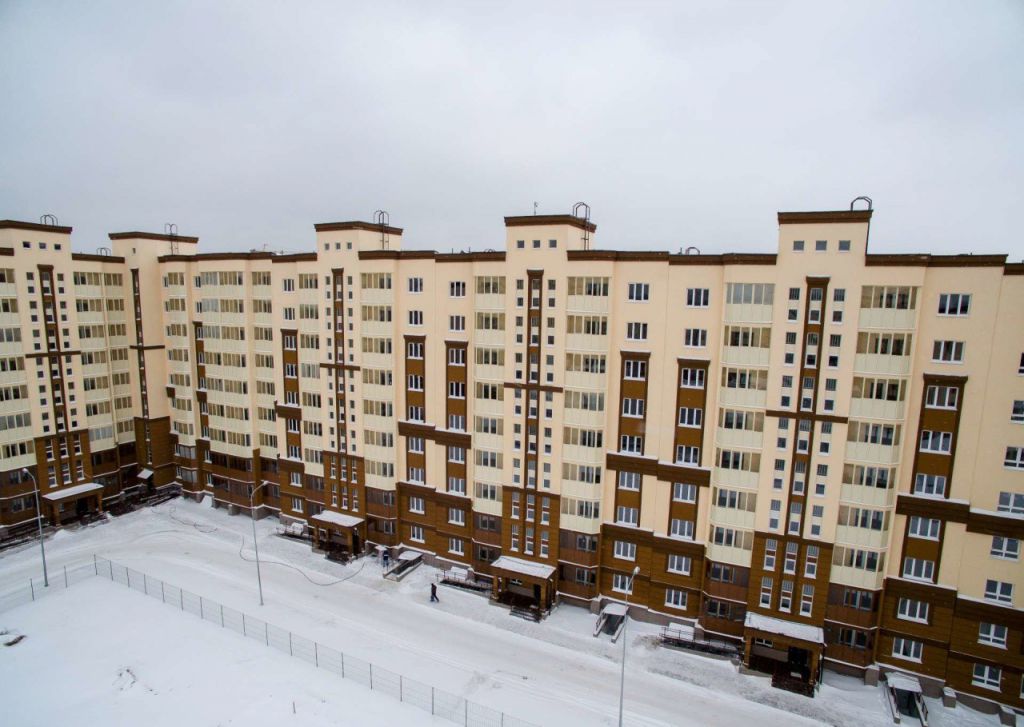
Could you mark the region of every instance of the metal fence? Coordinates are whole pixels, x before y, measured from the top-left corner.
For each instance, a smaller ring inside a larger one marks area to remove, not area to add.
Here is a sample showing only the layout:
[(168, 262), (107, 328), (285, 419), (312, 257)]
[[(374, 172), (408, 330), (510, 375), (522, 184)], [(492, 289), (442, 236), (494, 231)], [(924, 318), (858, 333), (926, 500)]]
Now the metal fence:
[(53, 593), (62, 591), (74, 584), (96, 576), (96, 566), (92, 563), (83, 565), (69, 568), (66, 566), (49, 574), (49, 586), (45, 585), (42, 579), (30, 578), (27, 585), (10, 590), (0, 595), (0, 613), (16, 607), (39, 599)]
[(77, 582), (96, 576), (104, 577), (191, 614), (294, 657), (353, 681), (466, 727), (537, 727), (534, 724), (470, 701), (460, 696), (409, 678), (283, 629), (250, 615), (106, 559), (94, 557), (94, 563), (63, 570), (51, 579), (49, 588), (42, 588), (40, 583), (30, 581), (29, 587), (0, 596), (0, 612), (42, 597), (46, 593), (63, 590)]

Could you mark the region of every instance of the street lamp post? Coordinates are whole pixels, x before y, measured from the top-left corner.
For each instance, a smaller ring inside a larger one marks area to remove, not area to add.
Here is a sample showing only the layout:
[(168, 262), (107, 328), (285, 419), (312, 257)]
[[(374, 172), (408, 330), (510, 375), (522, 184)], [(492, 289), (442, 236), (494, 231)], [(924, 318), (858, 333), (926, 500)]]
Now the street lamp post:
[(637, 565), (631, 574), (627, 591), (625, 595), (625, 601), (626, 611), (624, 615), (624, 620), (622, 634), (623, 643), (622, 654), (620, 685), (619, 716), (618, 725), (622, 727), (623, 723), (623, 710), (624, 688), (626, 653), (626, 647), (627, 641), (626, 634), (628, 622), (628, 599), (633, 587), (634, 579), (641, 569)]
[(42, 559), (42, 563), (44, 579), (44, 586), (48, 588), (48, 576), (45, 555), (45, 551), (40, 500), (40, 495), (37, 481), (35, 477), (28, 468), (22, 468), (22, 472), (27, 475), (32, 479), (34, 487), (35, 506), (37, 513), (37, 522)]
[(260, 607), (264, 605), (262, 590), (262, 585), (258, 549), (257, 538), (255, 524), (255, 519), (254, 496), (257, 491), (269, 483), (265, 481), (251, 490), (249, 495), (250, 503), (250, 510), (257, 570), (257, 574), (259, 593), (259, 599)]

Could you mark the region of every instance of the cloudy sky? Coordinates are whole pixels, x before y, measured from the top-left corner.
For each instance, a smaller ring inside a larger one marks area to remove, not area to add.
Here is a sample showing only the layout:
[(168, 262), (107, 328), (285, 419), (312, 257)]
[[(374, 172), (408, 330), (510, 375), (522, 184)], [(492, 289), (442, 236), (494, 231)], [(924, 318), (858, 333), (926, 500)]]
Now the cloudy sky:
[(315, 222), (370, 218), (377, 207), (389, 210), (393, 224), (406, 228), (406, 248), (499, 248), (503, 243), (502, 215), (567, 212), (578, 199), (592, 205), (599, 247), (657, 249), (696, 245), (706, 252), (774, 250), (776, 210), (843, 209), (859, 194), (875, 199), (874, 251), (1005, 252), (1024, 258), (1024, 238), (1017, 229), (1024, 185), (1024, 4), (1018, 0), (895, 2), (454, 3), (61, 2), (0, 0), (0, 218), (36, 220), (46, 212), (73, 226), (76, 249), (93, 250), (114, 230), (157, 230), (174, 221), (182, 234), (197, 234), (204, 250), (271, 248), (312, 249)]

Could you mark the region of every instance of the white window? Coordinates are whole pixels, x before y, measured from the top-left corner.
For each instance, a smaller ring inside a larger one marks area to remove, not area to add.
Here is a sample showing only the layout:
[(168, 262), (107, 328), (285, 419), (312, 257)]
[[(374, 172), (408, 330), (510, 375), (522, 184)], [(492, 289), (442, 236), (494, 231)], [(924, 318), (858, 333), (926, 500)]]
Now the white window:
[(969, 312), (971, 300), (971, 295), (963, 293), (944, 293), (939, 296), (938, 314), (944, 316), (966, 316)]
[(801, 594), (800, 613), (801, 616), (809, 616), (812, 614), (813, 608), (814, 586), (810, 585), (803, 585)]
[(1001, 603), (1012, 604), (1013, 584), (1008, 582), (1003, 582), (992, 579), (987, 579), (984, 594), (985, 599)]
[(897, 614), (900, 619), (923, 623), (927, 623), (929, 610), (929, 605), (927, 602), (901, 597), (898, 602)]
[(902, 574), (904, 578), (932, 582), (934, 574), (934, 561), (908, 557), (904, 559)]
[(770, 608), (771, 604), (774, 580), (771, 576), (763, 576), (759, 596), (759, 603), (761, 607)]
[(690, 483), (681, 483), (677, 482), (673, 484), (673, 501), (682, 502), (695, 502), (697, 494), (697, 485)]
[(685, 556), (676, 554), (669, 554), (667, 562), (667, 571), (671, 573), (687, 575), (691, 573), (692, 560), (689, 556)]
[(676, 454), (675, 463), (682, 464), (700, 465), (700, 447), (685, 445), (678, 445), (676, 448)]
[(1013, 400), (1011, 408), (1011, 414), (1010, 421), (1016, 423), (1024, 423), (1024, 400)]
[(1001, 512), (1006, 512), (1014, 514), (1024, 514), (1024, 493), (999, 492), (998, 509)]
[(614, 556), (617, 558), (627, 560), (635, 560), (636, 556), (636, 544), (623, 541), (615, 541), (614, 546)]
[(450, 284), (450, 297), (457, 298), (466, 297), (466, 283), (463, 281), (452, 281)]
[(909, 522), (909, 536), (916, 538), (934, 540), (938, 540), (941, 527), (941, 520), (932, 518), (926, 518), (918, 516), (911, 516)]
[(422, 526), (418, 525), (412, 525), (410, 529), (410, 539), (415, 542), (424, 542), (424, 534)]
[(952, 386), (944, 386), (932, 385), (927, 388), (926, 395), (926, 405), (928, 408), (949, 409), (956, 409), (958, 400), (959, 388)]
[(624, 378), (632, 380), (645, 380), (647, 377), (647, 362), (642, 360), (630, 359), (624, 360)]
[(776, 563), (778, 545), (778, 541), (773, 538), (765, 539), (765, 549), (764, 554), (763, 569), (767, 571), (774, 571)]
[(1001, 536), (993, 536), (990, 555), (997, 558), (1011, 560), (1018, 560), (1020, 555), (1020, 539)]
[(645, 283), (629, 283), (628, 288), (628, 300), (635, 302), (645, 302), (649, 300), (649, 284)]
[(618, 484), (619, 489), (630, 490), (640, 490), (642, 475), (636, 472), (620, 471), (619, 473)]
[(648, 324), (644, 322), (627, 322), (627, 340), (642, 341), (647, 339)]
[(620, 452), (635, 454), (643, 454), (643, 436), (623, 435), (620, 438)]
[(687, 307), (693, 307), (704, 308), (709, 306), (710, 294), (710, 290), (706, 288), (687, 288)]
[(409, 310), (409, 325), (414, 326), (423, 326), (423, 311), (417, 310)]
[(448, 508), (448, 523), (459, 525), (461, 526), (465, 524), (465, 510), (458, 508)]
[(792, 609), (793, 586), (793, 582), (789, 580), (782, 580), (779, 604), (779, 610), (789, 614)]
[(1001, 648), (1006, 648), (1008, 628), (1004, 625), (981, 622), (979, 628), (978, 643), (994, 646)]
[(1013, 469), (1024, 469), (1024, 447), (1007, 447), (1004, 459), (1004, 466)]
[(639, 418), (643, 418), (645, 410), (645, 399), (625, 398), (623, 400), (622, 412), (623, 416)]
[(916, 475), (914, 487), (914, 494), (944, 497), (946, 489), (946, 477), (939, 475), (919, 474)]
[(675, 519), (671, 519), (670, 524), (670, 536), (692, 540), (694, 532), (694, 522), (691, 520)]
[(461, 315), (451, 315), (449, 318), (449, 330), (453, 332), (460, 332), (465, 331), (465, 316)]
[(421, 293), (423, 290), (423, 278), (419, 277), (410, 277), (408, 280), (408, 291), (411, 293)]
[(303, 513), (303, 502), (302, 498), (296, 497), (292, 497), (291, 501), (292, 505), (292, 511), (298, 513)]
[(687, 593), (684, 591), (673, 589), (666, 589), (665, 601), (665, 605), (671, 607), (679, 609), (686, 609), (687, 605)]
[(936, 340), (933, 345), (933, 353), (932, 360), (936, 362), (963, 363), (964, 346), (964, 342), (960, 341)]
[(684, 333), (684, 345), (687, 347), (705, 347), (707, 344), (707, 329), (687, 328)]
[(896, 637), (893, 641), (893, 648), (892, 655), (904, 659), (921, 662), (923, 647), (922, 643), (901, 637)]
[(694, 368), (682, 368), (680, 376), (680, 388), (690, 388), (703, 389), (705, 386), (705, 370)]
[(424, 499), (421, 497), (409, 496), (409, 512), (420, 514), (425, 514), (425, 508)]
[(448, 349), (448, 364), (452, 366), (466, 366), (466, 348), (453, 347)]
[(680, 407), (678, 422), (679, 426), (694, 428), (698, 428), (702, 426), (702, 422), (703, 410), (698, 408)]
[(947, 454), (951, 452), (952, 432), (945, 432), (926, 430), (922, 430), (920, 438), (920, 451)]
[(982, 687), (999, 691), (1001, 684), (1001, 668), (977, 663), (973, 667), (972, 684)]
[(612, 587), (614, 591), (627, 594), (632, 593), (632, 577), (629, 575), (615, 573), (613, 577)]
[(638, 524), (638, 508), (619, 506), (616, 511), (616, 523), (621, 524), (632, 525), (634, 526)]

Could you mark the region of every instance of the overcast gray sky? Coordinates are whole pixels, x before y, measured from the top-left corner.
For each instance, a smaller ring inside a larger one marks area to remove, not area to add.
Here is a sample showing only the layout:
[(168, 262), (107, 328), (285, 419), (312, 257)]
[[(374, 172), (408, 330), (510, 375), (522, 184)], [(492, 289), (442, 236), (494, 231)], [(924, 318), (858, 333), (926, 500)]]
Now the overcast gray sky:
[(0, 216), (34, 221), (47, 212), (74, 228), (75, 248), (89, 251), (105, 242), (107, 232), (135, 229), (160, 231), (166, 221), (200, 238), (204, 250), (246, 249), (262, 245), (294, 250), (313, 249), (315, 222), (370, 218), (377, 207), (389, 210), (393, 224), (406, 228), (406, 248), (501, 248), (505, 214), (566, 213), (578, 199), (591, 203), (599, 247), (658, 249), (694, 245), (706, 252), (774, 250), (776, 210), (844, 209), (857, 194), (875, 199), (872, 245), (876, 252), (1006, 252), (1024, 258), (1019, 220), (1024, 188), (1024, 1), (956, 2), (658, 3), (295, 3), (61, 2), (0, 0)]

